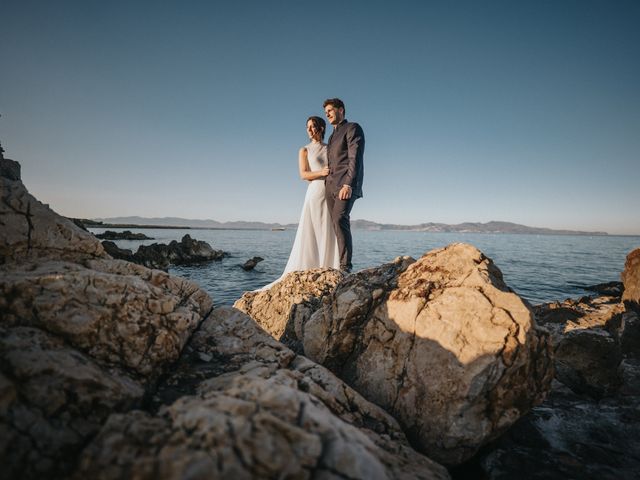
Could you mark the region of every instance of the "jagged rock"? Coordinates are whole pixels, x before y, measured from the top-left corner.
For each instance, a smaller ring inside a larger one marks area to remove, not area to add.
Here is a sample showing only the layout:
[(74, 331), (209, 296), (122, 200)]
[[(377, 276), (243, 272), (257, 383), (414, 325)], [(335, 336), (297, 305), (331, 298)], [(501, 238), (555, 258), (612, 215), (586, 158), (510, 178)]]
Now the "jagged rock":
[(19, 163), (15, 161), (1, 157), (0, 162), (0, 177), (8, 180), (15, 181), (21, 181), (21, 168)]
[(1, 473), (11, 478), (64, 478), (75, 464), (79, 451), (113, 411), (126, 411), (137, 405), (166, 367), (176, 360), (190, 335), (213, 305), (209, 296), (192, 282), (109, 257), (95, 237), (43, 205), (29, 194), (22, 183), (5, 176), (0, 178), (2, 227), (0, 235), (0, 442)]
[(136, 411), (123, 415), (113, 415), (93, 442), (85, 449), (75, 478), (113, 479), (127, 477), (143, 479), (220, 478), (247, 479), (259, 478), (444, 479), (449, 478), (445, 469), (412, 450), (394, 419), (346, 386), (325, 369), (294, 353), (262, 331), (249, 317), (232, 308), (222, 308), (214, 311), (195, 334), (172, 375), (164, 381), (159, 396), (167, 403), (154, 414)]
[(556, 345), (561, 341), (565, 334), (573, 330), (598, 328), (607, 330), (611, 330), (612, 324), (611, 322), (624, 312), (624, 306), (620, 302), (620, 296), (606, 296), (593, 298), (584, 297), (577, 300), (567, 299), (561, 302), (553, 302), (535, 306), (534, 311), (538, 322), (551, 332), (554, 345)]
[(609, 394), (620, 386), (619, 367), (622, 357), (619, 344), (607, 330), (596, 328), (592, 329), (575, 329), (566, 333), (555, 349), (555, 356), (556, 378), (577, 393), (587, 393), (595, 397), (599, 397)]
[(194, 240), (187, 234), (181, 240), (181, 242), (171, 241), (168, 245), (155, 243), (148, 246), (141, 245), (133, 257), (133, 261), (139, 264), (152, 268), (166, 270), (171, 264), (180, 265), (199, 263), (214, 260), (221, 260), (227, 254), (220, 250), (214, 250), (207, 242)]
[(38, 328), (24, 327), (0, 328), (0, 357), (3, 363), (0, 373), (0, 455), (2, 459), (3, 478), (54, 478), (62, 476), (74, 467), (76, 458), (68, 452), (79, 452), (89, 438), (97, 433), (103, 423), (111, 413), (128, 411), (140, 402), (144, 393), (142, 383), (132, 379), (124, 370), (113, 367), (107, 370), (88, 356), (69, 346), (61, 339)]
[(253, 270), (258, 263), (265, 260), (261, 257), (256, 256), (251, 259), (247, 260), (241, 267), (246, 271), (248, 271)]
[(492, 480), (523, 479), (627, 479), (636, 478), (640, 468), (640, 416), (637, 409), (640, 404), (640, 361), (638, 357), (640, 338), (637, 312), (626, 309), (619, 296), (604, 296), (546, 304), (536, 307), (537, 316), (542, 325), (551, 330), (555, 349), (556, 375), (549, 397), (522, 419), (478, 459), (487, 477)]
[(124, 249), (120, 248), (112, 241), (105, 240), (101, 242), (104, 249), (110, 256), (116, 259), (126, 260), (132, 262), (134, 262), (133, 252), (129, 249)]
[(626, 358), (633, 358), (640, 359), (640, 316), (634, 310), (628, 310), (623, 313), (620, 318), (620, 323), (616, 331), (620, 345), (621, 354)]
[(153, 238), (149, 237), (142, 233), (132, 233), (131, 231), (127, 230), (121, 232), (117, 232), (108, 230), (100, 234), (96, 234), (95, 236), (100, 239), (105, 240), (153, 240)]
[(624, 286), (622, 282), (616, 281), (601, 283), (584, 287), (585, 290), (596, 292), (601, 295), (611, 296), (615, 296), (617, 297), (621, 296), (624, 290)]
[(370, 400), (384, 408), (398, 419), (413, 444), (435, 460), (448, 464), (457, 464), (469, 458), (484, 444), (501, 434), (534, 405), (542, 401), (552, 378), (551, 349), (547, 334), (536, 327), (533, 315), (525, 303), (503, 283), (501, 273), (489, 259), (471, 245), (455, 244), (430, 252), (404, 270), (394, 263), (345, 277), (326, 302), (305, 325), (302, 334), (305, 354), (326, 366)]
[(331, 293), (344, 276), (340, 271), (333, 269), (311, 269), (311, 270), (291, 272), (280, 281), (266, 290), (247, 292), (238, 300), (234, 303), (234, 307), (246, 313), (275, 338), (299, 353), (302, 351), (300, 331), (302, 327), (311, 316), (322, 304), (322, 298)]
[(52, 260), (36, 264), (1, 266), (0, 301), (1, 324), (5, 326), (32, 326), (52, 333), (106, 365), (121, 365), (145, 376), (158, 372), (164, 365), (176, 360), (188, 337), (200, 320), (211, 308), (211, 298), (195, 284), (187, 280), (123, 261), (102, 259), (86, 261), (82, 264)]
[(21, 181), (10, 173), (13, 169), (7, 166), (13, 161), (5, 159), (0, 161), (0, 170), (3, 174), (0, 178), (0, 217), (2, 221), (2, 233), (0, 237), (0, 264), (21, 261), (33, 261), (53, 255), (57, 258), (106, 258), (107, 254), (93, 235), (78, 228), (69, 220), (58, 215), (28, 193)]
[(630, 305), (634, 309), (640, 313), (640, 248), (634, 250), (627, 255), (623, 273), (622, 274), (622, 280), (624, 284), (624, 291), (622, 299)]
[(576, 394), (555, 380), (551, 392), (543, 404), (534, 408), (531, 413), (522, 419), (499, 440), (490, 453), (486, 454), (480, 461), (487, 478), (491, 480), (510, 480), (516, 478), (524, 480), (562, 480), (566, 479), (607, 480), (636, 479), (640, 466), (640, 423), (637, 410), (637, 396), (634, 404), (608, 401), (597, 401)]
[(619, 296), (602, 296), (594, 298), (585, 297), (577, 300), (568, 299), (562, 302), (554, 302), (534, 307), (538, 322), (550, 331), (555, 353), (556, 369), (556, 378), (576, 393), (592, 395), (597, 398), (613, 394), (620, 384), (619, 366), (622, 359), (621, 338), (625, 334), (625, 342), (633, 341), (633, 325), (623, 323), (623, 317), (632, 320), (626, 313)]

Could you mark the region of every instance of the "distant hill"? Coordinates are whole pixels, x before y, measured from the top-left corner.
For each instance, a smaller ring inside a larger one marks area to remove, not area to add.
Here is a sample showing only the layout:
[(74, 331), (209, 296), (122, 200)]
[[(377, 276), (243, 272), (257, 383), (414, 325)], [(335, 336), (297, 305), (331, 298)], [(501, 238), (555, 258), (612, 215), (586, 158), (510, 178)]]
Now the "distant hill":
[[(355, 230), (367, 230), (372, 231), (393, 230), (435, 232), (484, 233), (537, 234), (564, 235), (607, 235), (607, 232), (564, 230), (536, 227), (531, 227), (510, 222), (492, 221), (486, 223), (468, 222), (457, 224), (432, 223), (432, 222), (414, 225), (382, 224), (366, 220), (354, 220), (351, 227)], [(148, 227), (169, 228), (173, 227), (203, 229), (255, 229), (259, 230), (280, 229), (295, 229), (297, 224), (286, 224), (242, 221), (226, 222), (219, 222), (214, 220), (188, 219), (176, 217), (161, 217), (149, 218), (133, 216), (127, 217), (102, 218), (90, 220), (82, 220), (87, 227)]]
[(543, 228), (539, 227), (531, 227), (515, 223), (498, 221), (491, 221), (486, 223), (470, 222), (466, 222), (458, 224), (426, 223), (415, 225), (381, 224), (365, 220), (356, 220), (352, 222), (352, 228), (356, 229), (373, 230), (400, 230), (413, 231), (436, 232), (479, 233), (500, 233), (523, 234), (542, 234), (565, 235), (609, 235), (605, 232), (597, 231), (583, 231)]
[(284, 225), (277, 223), (251, 222), (246, 221), (220, 222), (209, 219), (188, 219), (176, 217), (155, 217), (151, 218), (132, 216), (130, 217), (123, 217), (101, 218), (93, 219), (95, 224), (85, 223), (86, 226), (91, 227), (97, 226), (104, 227), (110, 226), (111, 227), (122, 226), (133, 227), (137, 226), (142, 227), (175, 228), (175, 227), (201, 229), (225, 229), (268, 230), (274, 228), (296, 228), (298, 224), (290, 224)]

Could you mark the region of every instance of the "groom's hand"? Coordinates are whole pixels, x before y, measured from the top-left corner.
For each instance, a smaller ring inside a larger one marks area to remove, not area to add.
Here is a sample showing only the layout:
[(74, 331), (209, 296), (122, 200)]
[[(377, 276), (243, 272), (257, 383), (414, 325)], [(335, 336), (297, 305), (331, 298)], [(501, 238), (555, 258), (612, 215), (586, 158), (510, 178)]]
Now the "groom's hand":
[(341, 200), (347, 200), (351, 197), (352, 193), (352, 188), (348, 185), (343, 185), (338, 194), (338, 198)]

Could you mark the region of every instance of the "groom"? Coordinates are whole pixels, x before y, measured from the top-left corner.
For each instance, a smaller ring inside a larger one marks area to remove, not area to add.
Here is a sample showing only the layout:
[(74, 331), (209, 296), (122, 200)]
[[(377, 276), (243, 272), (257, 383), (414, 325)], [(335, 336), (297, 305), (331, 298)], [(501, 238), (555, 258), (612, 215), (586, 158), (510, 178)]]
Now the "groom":
[(350, 213), (356, 199), (362, 196), (362, 188), (364, 167), (363, 162), (365, 140), (362, 128), (356, 123), (348, 122), (345, 118), (345, 107), (343, 102), (337, 98), (326, 99), (323, 105), (327, 119), (334, 129), (328, 141), (327, 150), (329, 173), (325, 180), (325, 192), (327, 204), (337, 237), (340, 259), (340, 269), (345, 272), (350, 272), (352, 268), (352, 239), (350, 227)]

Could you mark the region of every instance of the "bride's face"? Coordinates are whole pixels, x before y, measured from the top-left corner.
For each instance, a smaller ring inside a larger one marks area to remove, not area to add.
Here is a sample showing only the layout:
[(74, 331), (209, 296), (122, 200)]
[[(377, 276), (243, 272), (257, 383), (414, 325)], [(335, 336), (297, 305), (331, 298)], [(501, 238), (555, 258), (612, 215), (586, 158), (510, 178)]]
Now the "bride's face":
[(319, 135), (320, 133), (316, 128), (311, 120), (308, 120), (306, 128), (307, 132), (310, 139), (319, 139)]

